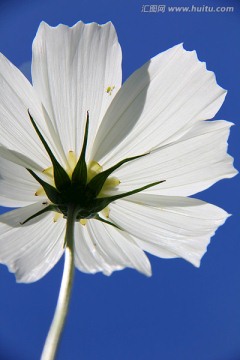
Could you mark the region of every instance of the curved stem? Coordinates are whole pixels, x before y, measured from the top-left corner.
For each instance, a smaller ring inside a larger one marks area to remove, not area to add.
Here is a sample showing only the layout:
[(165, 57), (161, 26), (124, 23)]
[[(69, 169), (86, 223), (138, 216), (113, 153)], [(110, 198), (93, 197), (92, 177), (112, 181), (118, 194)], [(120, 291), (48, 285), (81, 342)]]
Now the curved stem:
[(65, 238), (65, 258), (64, 267), (61, 285), (57, 304), (51, 326), (48, 333), (42, 353), (41, 360), (53, 360), (55, 359), (59, 343), (65, 322), (68, 311), (69, 303), (73, 281), (74, 267), (74, 226), (76, 214), (76, 211), (74, 207), (69, 207), (68, 210), (67, 222)]

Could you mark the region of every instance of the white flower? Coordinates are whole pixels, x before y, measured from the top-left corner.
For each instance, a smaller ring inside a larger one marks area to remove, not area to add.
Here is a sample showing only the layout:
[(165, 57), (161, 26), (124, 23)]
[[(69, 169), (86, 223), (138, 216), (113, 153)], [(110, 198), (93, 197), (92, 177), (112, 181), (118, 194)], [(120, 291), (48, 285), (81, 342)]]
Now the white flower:
[[(8, 266), (19, 282), (32, 282), (41, 278), (53, 267), (63, 254), (67, 209), (66, 193), (70, 193), (71, 202), (81, 203), (81, 214), (75, 224), (75, 265), (79, 270), (90, 273), (101, 271), (106, 274), (129, 266), (149, 275), (152, 268), (143, 250), (163, 258), (181, 257), (198, 266), (212, 235), (228, 216), (225, 211), (213, 205), (188, 197), (207, 188), (220, 179), (233, 177), (237, 172), (232, 165), (232, 159), (226, 152), (230, 123), (225, 121), (204, 121), (212, 118), (222, 105), (226, 91), (217, 85), (214, 74), (206, 69), (205, 64), (198, 60), (195, 52), (188, 52), (178, 45), (156, 56), (138, 70), (121, 86), (121, 50), (112, 24), (98, 25), (94, 23), (85, 25), (81, 21), (71, 28), (60, 24), (55, 29), (42, 22), (33, 44), (32, 75), (33, 87), (14, 65), (1, 55), (0, 62), (1, 180), (1, 204), (10, 207), (21, 207), (1, 216), (0, 233), (0, 261)], [(85, 161), (81, 162), (74, 186), (84, 182), (85, 175), (95, 195), (90, 195), (90, 190), (80, 196), (79, 187), (73, 191), (73, 172), (83, 148), (84, 135), (87, 143), (86, 152), (87, 174), (83, 175)], [(55, 192), (49, 200), (41, 185), (47, 183), (57, 187), (62, 206), (55, 206)], [(95, 177), (122, 160), (132, 157), (138, 157), (119, 166), (99, 185), (101, 176)], [(144, 187), (141, 192), (119, 199), (121, 194), (133, 191)], [(42, 135), (52, 152), (52, 161), (43, 144)], [(102, 199), (111, 196), (112, 202), (101, 203)], [(82, 205), (87, 203), (86, 196), (91, 196), (88, 205)], [(89, 117), (89, 130), (85, 123)], [(55, 172), (55, 184), (53, 177), (53, 168)]]

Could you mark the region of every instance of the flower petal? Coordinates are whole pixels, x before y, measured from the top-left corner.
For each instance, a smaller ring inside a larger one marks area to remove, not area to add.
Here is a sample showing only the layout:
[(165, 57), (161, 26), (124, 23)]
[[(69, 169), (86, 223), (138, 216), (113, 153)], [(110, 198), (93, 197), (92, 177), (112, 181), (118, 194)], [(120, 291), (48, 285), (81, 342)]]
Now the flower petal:
[(156, 181), (165, 180), (165, 182), (148, 189), (143, 192), (147, 193), (165, 195), (186, 196), (194, 194), (207, 188), (220, 179), (233, 177), (237, 172), (232, 165), (233, 159), (226, 153), (227, 149), (227, 140), (231, 123), (224, 121), (217, 121), (203, 122), (197, 122), (190, 132), (177, 141), (154, 151), (149, 155), (138, 159), (128, 164), (114, 172), (114, 176), (120, 179), (121, 183), (119, 187), (119, 192), (126, 192)]
[(101, 26), (94, 23), (86, 24), (79, 22), (71, 28), (62, 25), (52, 28), (42, 21), (33, 44), (33, 58), (32, 69), (33, 85), (40, 97), (52, 121), (55, 129), (64, 146), (65, 152), (72, 150), (79, 154), (83, 138), (85, 122), (88, 110), (90, 115), (90, 125), (88, 149), (90, 148), (98, 126), (107, 108), (121, 85), (121, 51), (113, 25), (109, 23)]
[(227, 92), (217, 85), (214, 73), (206, 70), (205, 63), (199, 62), (195, 51), (190, 52), (183, 49), (182, 45), (178, 45), (160, 54), (153, 58), (137, 71), (126, 81), (109, 108), (103, 120), (96, 138), (92, 155), (93, 159), (102, 163), (110, 162), (109, 166), (126, 157), (138, 155), (176, 140), (184, 134), (195, 122), (212, 118), (220, 108)]
[(126, 233), (106, 224), (102, 223), (99, 221), (91, 221), (89, 225), (89, 232), (91, 236), (95, 241), (96, 246), (96, 250), (105, 255), (102, 255), (110, 260), (107, 261), (113, 261), (113, 263), (121, 265), (123, 267), (127, 267), (134, 268), (148, 276), (151, 275), (151, 267), (149, 262), (146, 256), (142, 250), (135, 244), (131, 237)]
[(93, 274), (97, 272), (102, 272), (106, 275), (110, 275), (114, 270), (121, 270), (123, 267), (118, 264), (109, 263), (105, 257), (100, 252), (96, 250), (95, 240), (90, 235), (88, 227), (89, 227), (88, 222), (86, 226), (80, 224), (76, 224), (75, 229), (75, 265), (79, 270), (84, 272)]
[[(196, 266), (200, 266), (200, 261), (205, 252), (208, 245), (217, 228), (224, 223), (228, 215), (224, 210), (215, 206), (196, 199), (187, 198), (156, 196), (142, 195), (138, 195), (138, 200), (142, 204), (138, 204), (130, 201), (120, 200), (115, 203), (111, 204), (110, 217), (115, 223), (135, 237), (135, 240), (142, 249), (160, 257), (182, 257)], [(148, 205), (141, 205), (145, 202)], [(148, 206), (153, 205), (153, 207)]]
[(51, 270), (60, 258), (63, 252), (65, 220), (61, 219), (54, 223), (53, 220), (53, 213), (48, 213), (37, 217), (23, 225), (19, 224), (35, 213), (41, 210), (45, 206), (41, 203), (37, 203), (32, 205), (6, 213), (0, 217), (0, 262), (7, 265), (10, 271), (15, 273), (16, 278), (18, 282), (23, 282), (27, 283), (36, 281), (43, 277), (47, 272)]
[(48, 126), (45, 119), (41, 103), (39, 101), (31, 85), (21, 72), (0, 53), (0, 96), (1, 100), (0, 109), (0, 115), (1, 149), (0, 153), (4, 158), (6, 154), (6, 149), (14, 150), (15, 154), (19, 154), (29, 160), (28, 162), (37, 163), (39, 167), (44, 168), (49, 166), (49, 161), (46, 153), (35, 131), (31, 125), (28, 113), (28, 109), (36, 121), (42, 133), (54, 151), (57, 152), (56, 147), (49, 132)]
[(47, 166), (41, 166), (37, 163), (28, 157), (14, 150), (9, 150), (7, 147), (3, 146), (0, 145), (0, 157), (1, 157), (6, 160), (14, 163), (15, 164), (19, 165), (24, 168), (28, 168), (36, 171), (40, 171), (40, 172)]
[(129, 235), (109, 225), (107, 225), (96, 220), (89, 220), (85, 228), (82, 226), (78, 226), (78, 230), (82, 233), (80, 242), (78, 237), (75, 242), (76, 249), (75, 264), (81, 271), (93, 273), (99, 271), (103, 271), (104, 274), (109, 275), (115, 270), (119, 270), (125, 267), (134, 268), (148, 276), (151, 275), (151, 266), (144, 252), (140, 249)]
[(21, 166), (15, 164), (0, 157), (0, 170), (1, 168), (0, 177), (0, 202), (2, 206), (11, 207), (19, 207), (29, 205), (36, 202), (36, 198), (35, 193), (39, 186), (35, 179), (31, 176), (27, 170)]

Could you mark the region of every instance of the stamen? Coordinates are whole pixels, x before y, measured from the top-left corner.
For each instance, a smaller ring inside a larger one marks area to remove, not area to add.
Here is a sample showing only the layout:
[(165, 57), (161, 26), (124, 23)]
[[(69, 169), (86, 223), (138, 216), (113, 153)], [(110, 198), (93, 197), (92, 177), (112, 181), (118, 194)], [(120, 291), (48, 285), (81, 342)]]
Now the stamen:
[(87, 219), (80, 219), (80, 221), (79, 221), (81, 225), (85, 226), (87, 223)]
[(91, 161), (89, 165), (88, 164), (88, 168), (87, 181), (89, 182), (93, 177), (102, 172), (102, 167), (99, 163), (95, 161)]
[(109, 190), (109, 188), (113, 188), (117, 187), (120, 183), (120, 180), (116, 177), (110, 177), (109, 179), (108, 177), (104, 184), (102, 189), (101, 192), (105, 190)]
[(106, 217), (106, 218), (110, 218), (109, 217), (110, 210), (108, 206), (106, 207), (101, 211), (102, 215)]
[(53, 222), (55, 223), (56, 222), (61, 218), (63, 218), (63, 214), (56, 212), (53, 218)]
[(102, 171), (102, 167), (99, 163), (95, 161), (91, 161), (89, 165), (89, 170), (94, 172), (96, 174), (100, 173)]
[(53, 177), (54, 173), (53, 175), (53, 166), (51, 166), (47, 168), (42, 171), (43, 173), (51, 177)]
[(35, 192), (35, 196), (42, 196), (46, 195), (45, 191), (44, 191), (43, 187), (42, 187), (38, 188), (39, 189)]
[(68, 153), (67, 158), (68, 162), (68, 166), (66, 170), (70, 178), (72, 177), (73, 170), (75, 169), (77, 162), (77, 160), (76, 155), (74, 151), (70, 150)]

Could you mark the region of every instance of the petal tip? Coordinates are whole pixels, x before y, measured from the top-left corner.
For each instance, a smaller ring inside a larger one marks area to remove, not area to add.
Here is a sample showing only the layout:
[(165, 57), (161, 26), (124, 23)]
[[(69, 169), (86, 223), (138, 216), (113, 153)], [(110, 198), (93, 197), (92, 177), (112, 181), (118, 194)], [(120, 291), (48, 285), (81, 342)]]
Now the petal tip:
[(151, 277), (152, 275), (152, 270), (150, 265), (150, 268), (145, 271), (144, 273), (147, 277)]
[(210, 78), (211, 76), (214, 81), (215, 81), (216, 85), (222, 92), (223, 99), (223, 101), (227, 93), (227, 90), (219, 85), (217, 81), (216, 76), (214, 72), (208, 69), (205, 61), (201, 61), (199, 58), (198, 54), (196, 50), (188, 50), (183, 47), (184, 43), (181, 43), (177, 45), (177, 47), (182, 49), (183, 51), (183, 52), (187, 53), (191, 56), (193, 56), (193, 60), (195, 61), (206, 70)]

